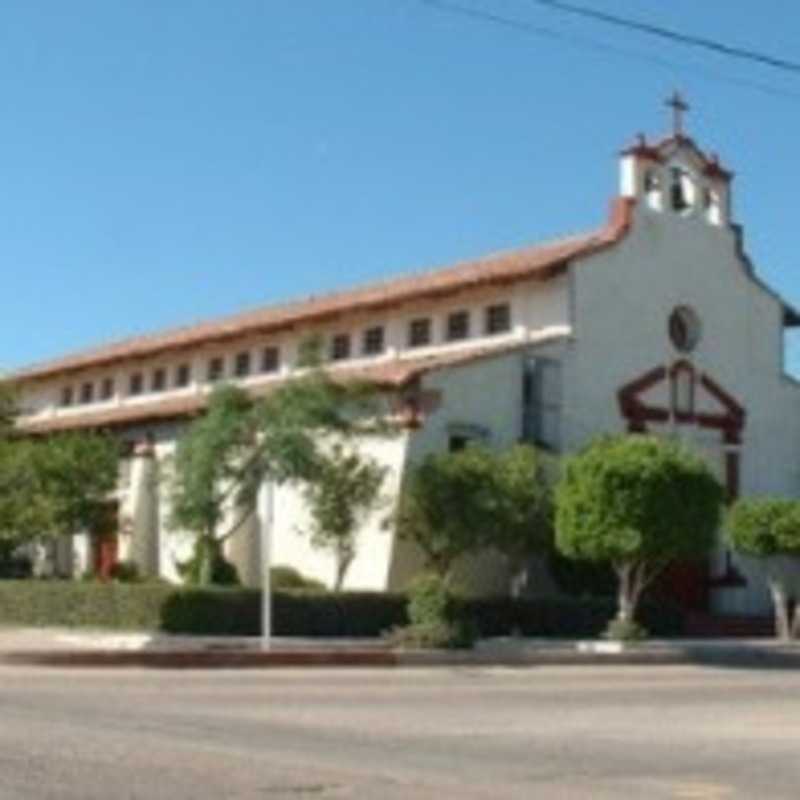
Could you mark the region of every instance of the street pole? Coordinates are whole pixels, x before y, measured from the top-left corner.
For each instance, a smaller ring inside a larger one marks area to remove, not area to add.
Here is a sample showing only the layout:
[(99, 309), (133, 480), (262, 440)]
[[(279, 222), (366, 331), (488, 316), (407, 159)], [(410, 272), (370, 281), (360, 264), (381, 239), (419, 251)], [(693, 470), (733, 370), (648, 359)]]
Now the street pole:
[(271, 650), (272, 617), (271, 578), (270, 574), (271, 562), (271, 546), (272, 530), (274, 522), (274, 487), (272, 481), (265, 479), (260, 485), (257, 498), (257, 514), (260, 536), (260, 557), (262, 568), (261, 582), (262, 596), (262, 621), (261, 648), (266, 651)]

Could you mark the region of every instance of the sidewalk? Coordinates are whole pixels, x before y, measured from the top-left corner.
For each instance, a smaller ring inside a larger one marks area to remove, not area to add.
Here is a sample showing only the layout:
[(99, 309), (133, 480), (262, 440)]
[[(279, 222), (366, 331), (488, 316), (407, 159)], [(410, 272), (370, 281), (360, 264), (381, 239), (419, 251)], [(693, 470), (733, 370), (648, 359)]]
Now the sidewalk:
[(550, 665), (613, 664), (695, 664), (736, 667), (800, 668), (800, 644), (784, 644), (771, 639), (694, 639), (654, 640), (623, 646), (610, 642), (542, 639), (500, 638), (482, 640), (471, 651), (411, 651), (393, 650), (381, 639), (308, 639), (275, 637), (267, 651), (256, 637), (176, 636), (158, 633), (125, 633), (93, 630), (0, 628), (0, 664), (69, 667), (225, 668), (310, 667), (497, 666), (528, 667)]

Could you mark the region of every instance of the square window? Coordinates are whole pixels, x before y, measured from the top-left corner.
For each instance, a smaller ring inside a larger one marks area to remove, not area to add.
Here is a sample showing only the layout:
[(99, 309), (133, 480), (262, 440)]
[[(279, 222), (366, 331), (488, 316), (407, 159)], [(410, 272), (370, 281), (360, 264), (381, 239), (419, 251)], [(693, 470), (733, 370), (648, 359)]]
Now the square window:
[(508, 332), (511, 327), (511, 321), (510, 306), (507, 304), (498, 304), (486, 307), (485, 330), (486, 334), (490, 335)]
[(447, 341), (456, 341), (465, 339), (469, 337), (469, 324), (470, 320), (468, 311), (462, 310), (450, 314), (447, 318)]
[(101, 400), (109, 400), (113, 398), (114, 394), (115, 386), (113, 378), (106, 378), (102, 381), (101, 388)]
[(251, 355), (249, 351), (244, 351), (237, 354), (235, 361), (235, 375), (238, 377), (245, 377), (249, 375), (251, 371)]
[(160, 392), (165, 390), (166, 386), (166, 372), (164, 368), (158, 368), (153, 371), (151, 379), (151, 390), (154, 392)]
[(176, 368), (175, 375), (175, 386), (178, 388), (184, 388), (190, 385), (191, 377), (191, 368), (189, 364), (181, 364)]
[(94, 384), (90, 382), (85, 382), (81, 387), (80, 399), (81, 403), (86, 404), (93, 402), (94, 396)]
[(431, 344), (431, 320), (428, 318), (413, 319), (409, 324), (408, 337), (408, 347), (419, 347)]
[(270, 373), (278, 371), (280, 364), (280, 355), (279, 348), (274, 346), (268, 346), (263, 349), (261, 356), (261, 373)]
[(63, 387), (61, 395), (61, 407), (67, 407), (72, 405), (74, 400), (74, 390), (72, 386)]
[(143, 390), (143, 377), (142, 373), (135, 373), (130, 376), (129, 383), (129, 395), (134, 396), (142, 394)]
[(222, 379), (224, 375), (224, 361), (222, 357), (216, 357), (209, 360), (207, 370), (207, 378), (208, 382), (216, 382)]
[(331, 341), (331, 347), (330, 354), (331, 360), (343, 360), (350, 357), (351, 349), (351, 340), (349, 334), (340, 334), (334, 336)]
[(381, 325), (365, 329), (363, 336), (362, 352), (366, 355), (376, 355), (382, 353), (384, 349), (384, 329)]

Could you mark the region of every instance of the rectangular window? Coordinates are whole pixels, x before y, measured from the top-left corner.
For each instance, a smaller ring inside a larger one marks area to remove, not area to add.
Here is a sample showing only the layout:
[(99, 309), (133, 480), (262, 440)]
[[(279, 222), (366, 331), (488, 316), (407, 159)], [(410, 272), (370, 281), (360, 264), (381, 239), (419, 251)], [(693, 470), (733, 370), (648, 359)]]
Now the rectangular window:
[(129, 379), (129, 395), (134, 396), (142, 394), (143, 390), (143, 374), (138, 372), (132, 374)]
[(279, 348), (274, 346), (268, 346), (263, 349), (261, 356), (261, 373), (272, 373), (278, 371), (280, 364), (280, 355)]
[(61, 394), (61, 399), (60, 403), (62, 407), (67, 407), (73, 405), (74, 395), (74, 390), (72, 386), (63, 387)]
[(490, 335), (504, 333), (509, 331), (511, 327), (511, 320), (510, 307), (508, 303), (502, 304), (492, 305), (486, 308), (485, 327), (485, 334)]
[(408, 346), (414, 348), (429, 345), (431, 342), (431, 320), (428, 318), (413, 319), (409, 324), (408, 335)]
[(376, 355), (382, 353), (384, 349), (384, 328), (381, 326), (375, 326), (365, 330), (363, 334), (362, 352), (366, 355)]
[(81, 385), (80, 399), (80, 403), (85, 404), (92, 403), (94, 398), (94, 384), (90, 382), (87, 382)]
[(523, 439), (557, 452), (561, 445), (562, 376), (560, 361), (549, 358), (534, 358), (526, 366), (523, 381)]
[(349, 358), (351, 351), (351, 340), (349, 334), (340, 334), (334, 336), (331, 341), (330, 359), (335, 361)]
[(166, 386), (166, 372), (164, 368), (158, 368), (153, 371), (151, 379), (151, 390), (154, 392), (160, 392), (165, 390)]
[(237, 354), (235, 361), (235, 375), (238, 377), (245, 377), (249, 375), (251, 371), (251, 355), (249, 351), (244, 351)]
[(224, 375), (224, 361), (222, 357), (216, 357), (209, 360), (207, 368), (207, 380), (212, 383), (221, 380)]
[(486, 445), (490, 439), (490, 433), (489, 429), (481, 425), (458, 423), (451, 423), (448, 427), (448, 448), (450, 452), (458, 452), (472, 445)]
[(174, 381), (177, 388), (184, 388), (190, 385), (191, 377), (191, 368), (189, 364), (181, 364), (176, 368)]
[(114, 395), (115, 384), (113, 378), (106, 378), (102, 381), (101, 388), (101, 399), (105, 401), (112, 399)]
[(470, 320), (468, 311), (462, 310), (450, 314), (447, 318), (447, 341), (456, 341), (463, 340), (469, 337), (469, 322)]

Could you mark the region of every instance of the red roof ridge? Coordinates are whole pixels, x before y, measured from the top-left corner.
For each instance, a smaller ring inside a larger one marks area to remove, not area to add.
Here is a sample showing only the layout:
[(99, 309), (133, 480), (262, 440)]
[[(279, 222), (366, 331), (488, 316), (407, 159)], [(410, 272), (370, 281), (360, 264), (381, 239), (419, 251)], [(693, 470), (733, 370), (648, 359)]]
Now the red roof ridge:
[(557, 273), (572, 258), (588, 254), (614, 243), (624, 236), (630, 223), (633, 200), (615, 197), (609, 221), (600, 229), (521, 248), (502, 251), (447, 266), (367, 284), (350, 289), (262, 307), (220, 318), (198, 322), (154, 333), (130, 337), (23, 368), (7, 377), (12, 380), (34, 379), (109, 364), (126, 358), (141, 358), (165, 352), (246, 335), (280, 331), (297, 324), (318, 322), (357, 310), (375, 310), (413, 300), (439, 296), (460, 290), (485, 285), (515, 282), (529, 278), (547, 279)]

